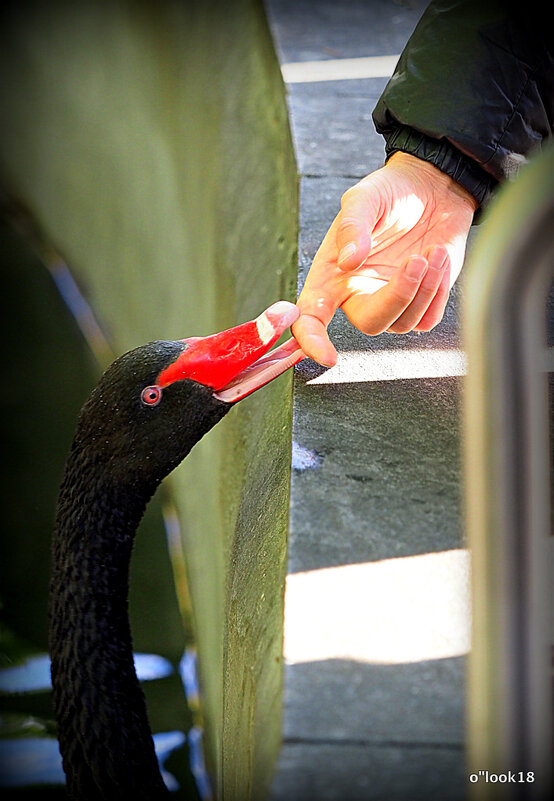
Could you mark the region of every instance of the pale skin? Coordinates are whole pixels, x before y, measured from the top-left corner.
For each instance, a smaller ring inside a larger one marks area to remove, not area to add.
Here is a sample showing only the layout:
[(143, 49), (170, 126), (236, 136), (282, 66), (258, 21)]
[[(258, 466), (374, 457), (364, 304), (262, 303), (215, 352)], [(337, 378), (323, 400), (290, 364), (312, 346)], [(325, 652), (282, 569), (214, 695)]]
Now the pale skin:
[(341, 201), (341, 210), (331, 225), (315, 257), (298, 300), (301, 315), (291, 330), (305, 354), (323, 365), (331, 366), (336, 363), (337, 353), (327, 334), (327, 327), (337, 309), (341, 308), (355, 327), (371, 336), (387, 331), (401, 335), (410, 331), (429, 331), (442, 320), (450, 290), (461, 270), (467, 238), (477, 203), (470, 193), (434, 166), (411, 155), (399, 152), (391, 157), (384, 167), (368, 175), (344, 194)]

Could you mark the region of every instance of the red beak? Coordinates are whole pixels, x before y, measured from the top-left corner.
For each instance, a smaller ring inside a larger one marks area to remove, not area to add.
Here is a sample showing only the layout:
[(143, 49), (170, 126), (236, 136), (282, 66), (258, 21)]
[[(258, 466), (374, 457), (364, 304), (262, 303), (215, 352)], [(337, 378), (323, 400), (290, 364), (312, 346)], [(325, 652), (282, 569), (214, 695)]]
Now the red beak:
[(294, 339), (290, 339), (283, 345), (268, 354), (270, 349), (285, 330), (296, 321), (301, 311), (293, 304), (283, 300), (272, 305), (256, 319), (219, 333), (201, 338), (195, 337), (182, 340), (188, 346), (179, 357), (160, 374), (157, 384), (162, 387), (167, 386), (175, 381), (187, 378), (213, 388), (215, 397), (230, 404), (242, 399), (281, 374), (305, 357)]

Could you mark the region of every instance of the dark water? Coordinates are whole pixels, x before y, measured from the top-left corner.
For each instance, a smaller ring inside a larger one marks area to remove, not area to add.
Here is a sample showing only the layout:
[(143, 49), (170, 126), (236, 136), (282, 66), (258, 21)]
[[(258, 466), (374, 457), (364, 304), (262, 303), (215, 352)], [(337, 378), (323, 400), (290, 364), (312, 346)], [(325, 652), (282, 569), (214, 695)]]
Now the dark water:
[[(64, 798), (48, 682), (46, 609), (48, 588), (50, 536), (57, 490), (77, 414), (100, 373), (87, 343), (49, 273), (27, 242), (0, 218), (0, 274), (2, 282), (4, 335), (3, 372), (4, 391), (0, 394), (3, 453), (1, 477), (3, 532), (0, 542), (0, 782), (2, 797), (49, 799)], [(179, 613), (159, 500), (154, 498), (139, 529), (131, 571), (130, 613), (135, 652), (151, 655), (148, 680), (143, 681), (152, 729), (164, 754), (164, 766), (178, 786), (174, 799), (199, 798), (189, 767), (189, 750), (187, 739), (193, 724), (178, 666), (188, 640)], [(194, 729), (188, 741), (195, 749)]]
[[(37, 795), (48, 790), (48, 797), (55, 797), (54, 790), (63, 798), (64, 776), (53, 721), (38, 714), (49, 714), (50, 662), (47, 654), (29, 657), (19, 664), (0, 669), (0, 693), (4, 700), (0, 746), (0, 784), (14, 793), (31, 792)], [(180, 729), (156, 732), (154, 736), (156, 751), (165, 782), (176, 798), (196, 798), (185, 763), (198, 755), (196, 731), (189, 728), (187, 735)], [(140, 682), (156, 682), (173, 677), (176, 672), (169, 660), (155, 654), (135, 654), (135, 666)], [(161, 704), (174, 704), (187, 687), (166, 681), (159, 684)], [(13, 710), (9, 710), (8, 698), (12, 700)], [(185, 671), (178, 669), (181, 680)], [(179, 779), (169, 768), (170, 762)], [(179, 716), (177, 722), (182, 725), (184, 720)]]

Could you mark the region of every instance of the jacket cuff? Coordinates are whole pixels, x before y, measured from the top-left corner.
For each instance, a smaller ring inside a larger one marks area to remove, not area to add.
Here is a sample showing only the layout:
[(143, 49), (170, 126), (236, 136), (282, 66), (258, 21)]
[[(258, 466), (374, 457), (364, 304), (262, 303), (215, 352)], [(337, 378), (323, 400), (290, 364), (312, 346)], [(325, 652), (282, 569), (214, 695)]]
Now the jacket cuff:
[(465, 156), (445, 139), (436, 140), (406, 126), (399, 126), (385, 133), (387, 159), (398, 151), (405, 152), (423, 160), (431, 163), (443, 172), (447, 174), (468, 191), (475, 199), (480, 207), (486, 204), (498, 183), (496, 180), (471, 159)]

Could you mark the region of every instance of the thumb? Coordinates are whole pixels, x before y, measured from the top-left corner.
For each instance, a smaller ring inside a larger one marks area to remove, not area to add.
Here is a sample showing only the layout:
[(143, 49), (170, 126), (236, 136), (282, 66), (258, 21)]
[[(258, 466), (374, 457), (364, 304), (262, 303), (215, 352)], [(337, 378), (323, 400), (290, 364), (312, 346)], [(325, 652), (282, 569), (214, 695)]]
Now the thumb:
[(341, 211), (338, 216), (338, 223), (336, 235), (336, 244), (338, 253), (337, 262), (339, 268), (345, 271), (353, 270), (362, 265), (368, 256), (372, 246), (371, 235), (376, 223), (379, 204), (377, 189), (367, 182), (361, 182), (350, 189), (344, 194), (341, 200)]

